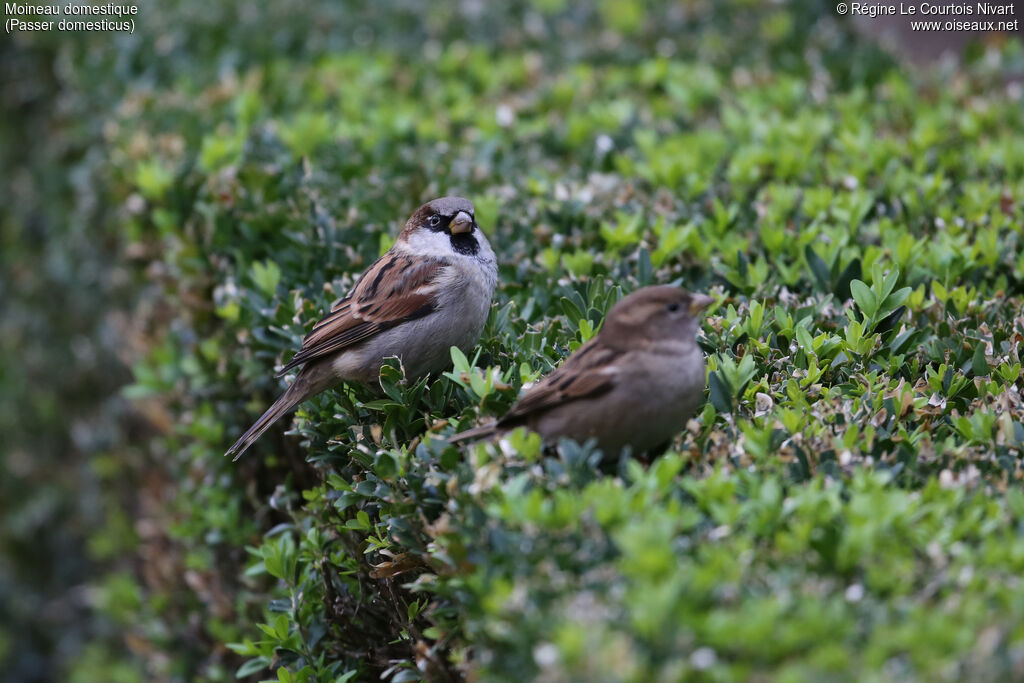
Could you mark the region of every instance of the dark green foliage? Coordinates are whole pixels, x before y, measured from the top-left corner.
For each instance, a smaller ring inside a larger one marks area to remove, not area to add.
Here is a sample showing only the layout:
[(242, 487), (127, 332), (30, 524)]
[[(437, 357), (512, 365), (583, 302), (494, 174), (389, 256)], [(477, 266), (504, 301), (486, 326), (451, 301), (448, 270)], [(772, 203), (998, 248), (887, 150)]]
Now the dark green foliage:
[[(483, 4), (479, 14), (411, 3), (290, 4), (287, 10), (169, 2), (147, 9), (141, 36), (106, 53), (88, 39), (51, 46), (43, 36), (32, 65), (92, 56), (51, 91), (75, 93), (83, 121), (96, 121), (73, 140), (104, 203), (91, 252), (78, 241), (51, 243), (56, 258), (127, 268), (120, 278), (98, 275), (119, 307), (132, 310), (132, 345), (125, 336), (104, 343), (134, 365), (135, 381), (111, 402), (145, 420), (146, 435), (119, 426), (93, 449), (76, 446), (75, 462), (90, 462), (108, 495), (84, 526), (104, 523), (120, 531), (76, 532), (100, 568), (91, 571), (96, 621), (82, 637), (94, 644), (60, 666), (76, 679), (486, 680), (1002, 679), (1021, 676), (1024, 125), (1019, 92), (1002, 77), (1022, 62), (1020, 42), (951, 73), (914, 73), (857, 40), (828, 3), (686, 5), (635, 2)], [(501, 288), (479, 347), (444, 376), (406, 384), (397, 366), (382, 369), (381, 390), (343, 386), (307, 402), (235, 464), (221, 456), (287, 381), (272, 377), (318, 317), (389, 244), (406, 217), (423, 200), (449, 193), (471, 196), (501, 263)], [(444, 436), (503, 413), (523, 386), (550, 371), (595, 333), (609, 308), (626, 292), (650, 283), (678, 283), (718, 299), (703, 327), (709, 402), (663, 458), (602, 463), (585, 443), (543, 453), (535, 436), (514, 432), (503, 444), (458, 450)], [(56, 453), (68, 444), (59, 414), (15, 404), (1, 419), (41, 454)], [(111, 303), (88, 297), (81, 270), (35, 275), (21, 291), (17, 327), (45, 320), (26, 313), (53, 285), (82, 298), (83, 319)], [(45, 202), (4, 218), (5, 273), (19, 255)], [(54, 203), (47, 224), (73, 236), (73, 195)], [(91, 370), (88, 394), (110, 392), (117, 376)], [(4, 551), (21, 554), (17, 524), (4, 522)], [(54, 340), (88, 324), (38, 323)], [(28, 510), (41, 494), (21, 497), (11, 485), (11, 509)], [(6, 389), (43, 360), (0, 376)], [(76, 515), (69, 508), (47, 513), (51, 528)], [(17, 632), (0, 630), (1, 659)], [(43, 344), (47, 358), (61, 358), (61, 345)], [(49, 482), (52, 497), (75, 483)]]

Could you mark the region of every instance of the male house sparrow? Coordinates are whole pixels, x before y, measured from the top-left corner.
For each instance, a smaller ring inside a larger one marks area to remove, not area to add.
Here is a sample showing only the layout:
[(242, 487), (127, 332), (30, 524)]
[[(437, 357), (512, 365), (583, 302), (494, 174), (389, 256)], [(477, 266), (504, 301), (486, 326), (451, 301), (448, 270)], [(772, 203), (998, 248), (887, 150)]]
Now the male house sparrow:
[(473, 203), (461, 197), (442, 197), (420, 207), (409, 219), (393, 246), (366, 271), (351, 292), (332, 307), (330, 313), (316, 323), (299, 350), (277, 375), (302, 366), (291, 386), (227, 452), (237, 459), (264, 431), (294, 406), (340, 381), (376, 382), (384, 358), (399, 357), (408, 378), (417, 378), (444, 369), (450, 361), (450, 346), (466, 350), (476, 342), (486, 321), (497, 280), (496, 256), (475, 221)]
[(635, 455), (663, 446), (683, 428), (702, 398), (705, 383), (704, 358), (696, 343), (699, 315), (714, 299), (670, 286), (650, 286), (631, 293), (612, 307), (600, 332), (568, 358), (560, 367), (524, 393), (506, 415), (493, 424), (458, 433), (449, 440), (456, 443), (494, 437), (522, 425), (539, 433), (547, 444), (566, 437), (582, 443), (593, 437), (605, 457), (617, 457), (627, 445)]

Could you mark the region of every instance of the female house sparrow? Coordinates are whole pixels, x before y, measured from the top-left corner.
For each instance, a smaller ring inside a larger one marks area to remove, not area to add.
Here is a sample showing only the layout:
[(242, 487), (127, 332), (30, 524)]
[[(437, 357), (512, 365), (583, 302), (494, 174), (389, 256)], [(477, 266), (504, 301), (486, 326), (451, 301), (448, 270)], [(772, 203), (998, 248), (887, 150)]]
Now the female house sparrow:
[(443, 197), (424, 204), (411, 216), (393, 246), (366, 271), (349, 294), (333, 306), (329, 314), (316, 323), (298, 351), (277, 376), (302, 365), (292, 385), (227, 452), (237, 459), (264, 431), (294, 406), (340, 381), (376, 382), (384, 358), (399, 357), (408, 378), (417, 378), (444, 369), (450, 361), (450, 346), (466, 350), (476, 342), (486, 321), (497, 280), (496, 256), (474, 219), (474, 204), (461, 197)]
[(714, 300), (709, 296), (688, 293), (672, 286), (650, 286), (631, 293), (612, 307), (600, 332), (547, 377), (525, 392), (505, 416), (492, 425), (472, 429), (451, 437), (452, 443), (492, 438), (521, 425), (539, 433), (547, 444), (566, 437), (582, 443), (593, 437), (605, 457), (617, 457), (627, 445), (635, 455), (663, 445), (684, 428), (702, 398), (705, 383), (704, 358), (696, 343), (699, 314)]

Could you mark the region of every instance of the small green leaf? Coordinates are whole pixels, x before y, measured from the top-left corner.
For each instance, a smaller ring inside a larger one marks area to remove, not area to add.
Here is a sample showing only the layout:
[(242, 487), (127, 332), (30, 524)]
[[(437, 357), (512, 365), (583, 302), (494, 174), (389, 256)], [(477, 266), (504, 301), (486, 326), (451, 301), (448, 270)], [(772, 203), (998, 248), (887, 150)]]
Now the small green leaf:
[(724, 414), (732, 413), (732, 392), (727, 383), (717, 371), (709, 374), (709, 399), (711, 403), (718, 412)]
[(850, 285), (853, 298), (866, 317), (872, 318), (877, 310), (878, 302), (874, 292), (861, 280), (853, 280)]
[(289, 637), (290, 624), (288, 616), (285, 614), (281, 614), (275, 619), (274, 626), (274, 630), (277, 636), (281, 640), (285, 640)]
[(831, 276), (829, 268), (822, 258), (814, 251), (809, 243), (805, 248), (805, 257), (811, 270), (815, 277), (821, 290), (826, 292), (830, 290), (830, 282)]
[(473, 372), (469, 375), (470, 385), (476, 396), (482, 399), (486, 397), (489, 393), (488, 387), (486, 381), (479, 372)]
[(795, 333), (798, 344), (809, 354), (814, 354), (813, 345), (813, 339), (811, 335), (805, 327), (799, 324), (795, 329)]
[(913, 291), (910, 287), (904, 287), (888, 295), (884, 302), (884, 311), (889, 311), (894, 310), (898, 307), (903, 304)]
[(653, 267), (651, 255), (646, 248), (641, 248), (638, 253), (637, 260), (637, 279), (640, 286), (646, 286), (654, 283)]
[(841, 301), (845, 301), (851, 297), (851, 282), (856, 279), (861, 279), (862, 273), (861, 262), (859, 258), (854, 258), (842, 272), (837, 281), (834, 291), (835, 296)]
[(259, 289), (269, 296), (273, 296), (281, 278), (281, 269), (272, 261), (268, 260), (264, 262), (254, 262), (252, 265), (251, 276), (253, 281)]
[(259, 657), (248, 661), (238, 668), (235, 675), (237, 679), (247, 678), (258, 672), (268, 669), (270, 665), (270, 660), (266, 657)]
[(983, 376), (989, 374), (989, 367), (986, 360), (984, 343), (978, 342), (976, 348), (972, 361), (972, 369), (975, 376)]
[(147, 161), (140, 163), (136, 170), (135, 181), (142, 195), (148, 199), (157, 200), (163, 198), (174, 179), (173, 173), (157, 159), (152, 159)]
[(563, 312), (571, 324), (578, 325), (579, 320), (584, 317), (584, 313), (577, 304), (568, 298), (563, 296), (560, 300), (560, 305)]

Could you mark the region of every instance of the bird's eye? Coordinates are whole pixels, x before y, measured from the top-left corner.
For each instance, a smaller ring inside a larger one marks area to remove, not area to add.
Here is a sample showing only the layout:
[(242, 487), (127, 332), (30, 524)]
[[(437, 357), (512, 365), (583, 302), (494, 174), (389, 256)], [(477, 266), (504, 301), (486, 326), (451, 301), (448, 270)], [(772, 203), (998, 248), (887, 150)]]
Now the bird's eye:
[(666, 309), (671, 312), (675, 312), (679, 310), (679, 306), (680, 307), (678, 302), (671, 302), (666, 305)]
[(435, 214), (429, 218), (428, 222), (431, 227), (436, 227), (440, 224), (441, 220), (439, 216)]

